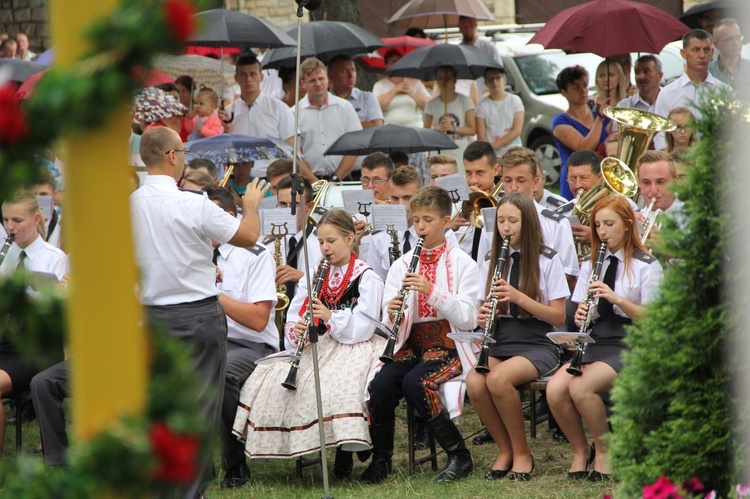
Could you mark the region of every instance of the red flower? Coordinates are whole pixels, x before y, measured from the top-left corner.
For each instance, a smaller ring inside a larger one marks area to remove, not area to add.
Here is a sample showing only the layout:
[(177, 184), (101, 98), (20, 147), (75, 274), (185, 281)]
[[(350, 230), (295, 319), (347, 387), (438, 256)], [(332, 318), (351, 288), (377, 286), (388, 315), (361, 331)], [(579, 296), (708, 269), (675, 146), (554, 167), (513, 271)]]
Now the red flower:
[(190, 2), (185, 0), (166, 0), (164, 3), (164, 13), (167, 24), (172, 33), (180, 42), (184, 42), (188, 38), (196, 31), (196, 22), (193, 16), (196, 13), (194, 5)]
[(8, 145), (17, 141), (23, 138), (27, 135), (29, 129), (27, 120), (20, 103), (16, 97), (16, 90), (15, 86), (12, 82), (8, 82), (0, 88), (0, 144)]
[(704, 486), (697, 477), (693, 477), (689, 480), (683, 482), (682, 487), (685, 491), (695, 494), (699, 493), (703, 491), (705, 487)]
[(643, 487), (643, 499), (682, 499), (683, 496), (679, 494), (677, 487), (666, 477), (661, 476), (654, 484)]
[(195, 478), (198, 472), (198, 459), (199, 441), (194, 435), (175, 434), (164, 422), (157, 422), (152, 425), (150, 432), (150, 439), (152, 448), (158, 459), (159, 466), (156, 473), (158, 479), (168, 482), (184, 484), (189, 483)]

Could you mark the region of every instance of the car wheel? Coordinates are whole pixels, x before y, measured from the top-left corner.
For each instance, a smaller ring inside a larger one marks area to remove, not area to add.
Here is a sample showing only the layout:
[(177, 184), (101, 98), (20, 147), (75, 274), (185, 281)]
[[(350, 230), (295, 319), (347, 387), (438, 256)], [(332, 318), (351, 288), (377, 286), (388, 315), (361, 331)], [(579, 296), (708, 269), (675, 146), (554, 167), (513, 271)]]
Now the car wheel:
[(560, 178), (562, 163), (559, 152), (553, 137), (549, 136), (543, 136), (534, 140), (530, 145), (530, 149), (534, 151), (542, 167), (545, 177), (545, 185), (553, 185), (558, 183)]

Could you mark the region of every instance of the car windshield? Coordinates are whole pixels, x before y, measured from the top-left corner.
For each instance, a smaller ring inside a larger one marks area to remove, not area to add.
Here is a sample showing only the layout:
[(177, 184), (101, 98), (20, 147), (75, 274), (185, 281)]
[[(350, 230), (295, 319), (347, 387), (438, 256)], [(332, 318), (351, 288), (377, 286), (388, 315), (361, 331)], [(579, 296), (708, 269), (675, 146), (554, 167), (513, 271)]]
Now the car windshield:
[(556, 51), (539, 54), (515, 57), (516, 64), (531, 91), (538, 95), (544, 95), (558, 93), (555, 81), (559, 72), (566, 67), (581, 65), (589, 71), (589, 85), (592, 90), (596, 80), (590, 76), (595, 73), (598, 64), (602, 61), (602, 57), (590, 53), (576, 54), (567, 54), (561, 51)]

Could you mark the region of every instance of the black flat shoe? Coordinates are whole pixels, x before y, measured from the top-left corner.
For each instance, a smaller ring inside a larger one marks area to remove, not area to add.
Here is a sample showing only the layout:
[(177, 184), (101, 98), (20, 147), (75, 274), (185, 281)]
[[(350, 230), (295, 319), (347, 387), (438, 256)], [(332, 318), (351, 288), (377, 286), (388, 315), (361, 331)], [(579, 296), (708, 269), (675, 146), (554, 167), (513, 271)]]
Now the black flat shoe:
[(226, 474), (220, 486), (221, 489), (237, 488), (246, 484), (250, 476), (249, 468), (244, 462), (226, 471)]
[(590, 450), (589, 457), (586, 464), (586, 468), (584, 471), (580, 471), (568, 472), (567, 477), (570, 480), (580, 480), (587, 479), (589, 475), (589, 470), (591, 467), (595, 458), (595, 449), (594, 444), (590, 444)]
[(612, 474), (606, 474), (593, 470), (588, 477), (588, 481), (593, 482), (612, 482), (613, 480)]
[(473, 438), (472, 443), (474, 445), (483, 445), (489, 443), (493, 443), (494, 440), (489, 431), (485, 429), (480, 434)]
[(532, 460), (532, 467), (530, 472), (522, 472), (510, 471), (509, 476), (510, 481), (521, 481), (525, 482), (530, 481), (533, 476), (533, 474), (535, 467), (535, 461), (533, 456), (531, 456)]
[[(510, 467), (507, 469), (503, 470), (489, 469), (484, 476), (484, 480), (498, 480), (503, 478), (507, 476), (511, 471)], [(511, 466), (512, 468), (512, 463)]]

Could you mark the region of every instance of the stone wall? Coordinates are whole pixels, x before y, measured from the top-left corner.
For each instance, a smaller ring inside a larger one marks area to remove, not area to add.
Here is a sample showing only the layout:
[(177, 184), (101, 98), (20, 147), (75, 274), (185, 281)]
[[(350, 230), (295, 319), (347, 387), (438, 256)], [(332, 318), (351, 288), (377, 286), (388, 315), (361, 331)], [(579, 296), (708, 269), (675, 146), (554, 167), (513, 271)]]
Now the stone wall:
[[(296, 13), (296, 5), (294, 1), (290, 0), (227, 0), (225, 3), (226, 8), (237, 10), (263, 18), (277, 26), (282, 28), (296, 24), (297, 20)], [(302, 22), (309, 21), (307, 10)]]
[(0, 0), (0, 34), (7, 34), (14, 37), (18, 32), (23, 32), (28, 35), (30, 42), (30, 48), (32, 52), (41, 52), (50, 47), (50, 36), (47, 21), (48, 17), (47, 0)]

